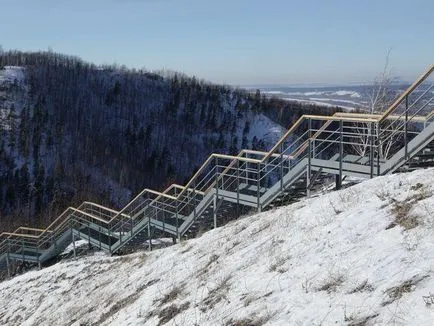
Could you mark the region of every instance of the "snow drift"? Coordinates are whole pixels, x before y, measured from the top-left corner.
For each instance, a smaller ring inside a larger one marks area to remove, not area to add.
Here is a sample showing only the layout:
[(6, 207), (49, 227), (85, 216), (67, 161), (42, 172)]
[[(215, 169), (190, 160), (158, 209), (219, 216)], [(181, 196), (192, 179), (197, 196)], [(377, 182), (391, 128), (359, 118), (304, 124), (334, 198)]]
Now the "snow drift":
[(256, 325), (431, 325), (434, 314), (434, 168), (411, 173), (376, 178), (346, 189), (307, 199), (286, 207), (243, 218), (206, 233), (199, 238), (184, 242), (164, 249), (118, 257), (109, 257), (101, 253), (73, 260), (64, 261), (43, 270), (30, 272), (0, 283), (0, 324), (11, 325)]

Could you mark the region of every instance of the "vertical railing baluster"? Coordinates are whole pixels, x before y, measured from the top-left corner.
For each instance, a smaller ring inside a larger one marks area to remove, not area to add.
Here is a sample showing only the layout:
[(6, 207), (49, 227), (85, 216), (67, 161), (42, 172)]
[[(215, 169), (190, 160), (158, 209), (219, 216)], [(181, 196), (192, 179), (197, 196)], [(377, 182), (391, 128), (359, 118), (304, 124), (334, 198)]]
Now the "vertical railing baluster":
[(310, 186), (311, 166), (311, 136), (312, 122), (310, 117), (308, 120), (308, 164), (308, 168), (306, 174), (306, 194), (309, 198), (310, 194)]
[(218, 159), (216, 156), (215, 161), (216, 170), (215, 181), (215, 193), (213, 203), (213, 216), (214, 228), (217, 228), (217, 209), (218, 195), (218, 191), (219, 187), (218, 186), (219, 180), (218, 176), (219, 172), (218, 163)]
[(408, 159), (408, 94), (405, 98), (405, 115), (404, 134), (404, 141), (405, 151), (404, 158), (406, 163)]
[(283, 190), (283, 174), (284, 176), (283, 166), (284, 162), (283, 157), (283, 144), (284, 143), (280, 144), (280, 187), (281, 193)]
[(261, 188), (260, 179), (260, 163), (257, 163), (257, 174), (256, 172), (257, 178), (257, 211), (260, 212), (261, 212), (260, 194), (260, 186)]

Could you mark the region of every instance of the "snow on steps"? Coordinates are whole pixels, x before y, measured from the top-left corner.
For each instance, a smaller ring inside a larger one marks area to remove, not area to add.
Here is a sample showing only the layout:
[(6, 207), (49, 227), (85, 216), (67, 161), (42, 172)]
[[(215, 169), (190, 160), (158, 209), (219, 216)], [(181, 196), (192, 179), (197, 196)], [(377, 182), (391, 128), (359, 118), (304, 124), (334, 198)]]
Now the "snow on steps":
[[(115, 325), (358, 325), (431, 325), (434, 317), (434, 305), (426, 304), (424, 300), (434, 294), (434, 168), (410, 173), (376, 178), (346, 189), (302, 201), (286, 207), (240, 219), (225, 226), (206, 233), (201, 237), (153, 252), (142, 252), (120, 257), (111, 257), (98, 253), (92, 256), (62, 262), (39, 271), (33, 271), (0, 283), (0, 325), (79, 325), (90, 324)], [(415, 225), (393, 223), (402, 214), (411, 218)]]

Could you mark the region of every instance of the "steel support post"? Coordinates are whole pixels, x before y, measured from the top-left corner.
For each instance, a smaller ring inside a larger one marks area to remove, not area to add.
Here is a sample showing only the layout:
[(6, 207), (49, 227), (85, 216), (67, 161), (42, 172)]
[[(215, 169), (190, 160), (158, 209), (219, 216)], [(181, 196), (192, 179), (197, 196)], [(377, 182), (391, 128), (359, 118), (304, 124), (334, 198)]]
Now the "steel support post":
[(90, 224), (88, 221), (88, 243), (89, 249), (91, 247), (91, 243), (90, 230)]
[(342, 185), (343, 173), (343, 121), (341, 120), (340, 119), (339, 126), (340, 133), (339, 138), (339, 173), (336, 180), (336, 188), (337, 190), (341, 189)]
[(404, 134), (404, 139), (405, 153), (404, 158), (406, 162), (408, 159), (408, 94), (405, 98), (405, 115)]
[(36, 252), (37, 262), (38, 268), (40, 271), (41, 267), (41, 264), (39, 258), (39, 246), (37, 246), (36, 248)]
[(7, 273), (9, 278), (11, 277), (10, 264), (10, 258), (9, 256), (10, 252), (9, 241), (7, 243), (7, 253), (6, 257)]
[(148, 250), (151, 251), (152, 251), (152, 247), (151, 230), (151, 218), (149, 214), (148, 219), (148, 229), (147, 227), (148, 231)]
[(261, 164), (257, 163), (257, 196), (257, 211), (260, 212), (261, 212), (262, 208), (261, 210), (260, 195), (260, 165)]
[[(54, 250), (57, 254), (57, 241), (55, 240), (53, 240), (53, 236), (51, 232), (50, 239), (50, 243), (53, 243), (54, 245)], [(72, 227), (71, 228), (72, 230)]]
[(369, 125), (369, 134), (370, 150), (369, 154), (370, 168), (370, 178), (372, 179), (374, 176), (374, 132), (375, 132), (374, 128), (374, 124), (371, 122)]
[(376, 128), (376, 143), (377, 161), (377, 176), (379, 176), (381, 172), (380, 161), (380, 145), (381, 147), (380, 140), (380, 123), (377, 123)]
[(283, 168), (284, 161), (283, 160), (283, 144), (281, 144), (280, 147), (280, 190), (283, 191), (283, 177), (284, 173)]
[(75, 240), (75, 236), (72, 228), (71, 227), (72, 236), (73, 252), (73, 257), (76, 258), (76, 251)]
[(240, 184), (239, 177), (240, 179), (239, 171), (240, 169), (239, 164), (239, 160), (237, 160), (237, 165), (236, 163), (237, 168), (236, 177), (237, 183), (236, 181), (237, 193), (237, 215), (239, 214), (240, 208), (240, 202), (239, 204), (240, 196)]
[(112, 236), (111, 235), (111, 229), (109, 226), (107, 234), (108, 236), (108, 243), (109, 253), (111, 256), (112, 252), (112, 249), (111, 245), (112, 247), (111, 240)]
[(219, 181), (218, 164), (218, 158), (215, 158), (216, 171), (215, 188), (215, 194), (213, 200), (213, 212), (214, 228), (217, 228), (217, 211), (218, 193), (218, 189), (219, 189), (218, 185)]
[(213, 216), (214, 228), (217, 228), (217, 197), (218, 196), (214, 195), (213, 200)]
[(6, 267), (8, 271), (8, 276), (10, 279), (11, 275), (11, 272), (9, 258), (9, 250), (8, 248), (8, 253), (6, 255)]
[(197, 219), (197, 213), (196, 206), (197, 208), (196, 201), (196, 180), (195, 178), (193, 185), (192, 184), (193, 188), (192, 197), (193, 207), (194, 221), (198, 220)]
[(180, 203), (176, 202), (176, 216), (175, 214), (176, 220), (176, 236), (178, 240), (179, 243), (180, 241), (180, 236), (181, 238), (179, 231), (179, 204)]
[[(159, 218), (161, 215), (159, 217), (159, 205), (160, 205), (156, 200), (155, 205), (155, 219), (161, 221)], [(161, 209), (161, 210), (163, 214), (162, 223), (162, 231), (165, 232), (165, 213), (164, 209), (165, 208)]]
[(130, 235), (131, 239), (133, 236), (133, 232), (134, 226), (133, 221), (134, 223), (132, 216), (130, 216), (131, 224), (131, 231)]
[(306, 194), (309, 198), (310, 194), (310, 186), (311, 166), (311, 142), (311, 136), (312, 122), (310, 118), (308, 120), (308, 164), (308, 168), (306, 172)]
[(101, 239), (101, 231), (102, 233), (101, 228), (101, 226), (98, 226), (98, 233), (99, 231), (98, 235), (99, 247), (101, 249), (102, 242)]
[(24, 251), (25, 247), (24, 243), (24, 239), (23, 238), (21, 242), (22, 244), (22, 258), (24, 264), (25, 258)]
[[(249, 185), (249, 171), (248, 173), (249, 169), (249, 162), (246, 161), (245, 163), (246, 165), (246, 180), (245, 180), (247, 185)], [(247, 152), (245, 155), (245, 158), (247, 158)]]

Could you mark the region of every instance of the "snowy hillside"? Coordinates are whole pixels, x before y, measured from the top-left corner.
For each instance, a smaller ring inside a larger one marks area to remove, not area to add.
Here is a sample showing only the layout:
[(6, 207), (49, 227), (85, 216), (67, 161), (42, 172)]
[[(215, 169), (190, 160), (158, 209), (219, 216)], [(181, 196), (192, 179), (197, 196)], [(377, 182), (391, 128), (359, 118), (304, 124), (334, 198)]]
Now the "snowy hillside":
[(110, 257), (100, 254), (62, 262), (40, 271), (32, 271), (0, 284), (0, 324), (10, 325), (234, 325), (432, 325), (434, 314), (434, 168), (405, 174), (380, 177), (343, 190), (299, 202), (293, 205), (238, 220), (218, 229), (205, 233), (202, 237), (152, 252), (143, 252), (121, 257)]
[(10, 131), (13, 127), (15, 115), (20, 113), (25, 103), (25, 99), (28, 90), (25, 84), (25, 71), (22, 67), (10, 66), (6, 66), (2, 69), (0, 69), (0, 131), (5, 130)]

